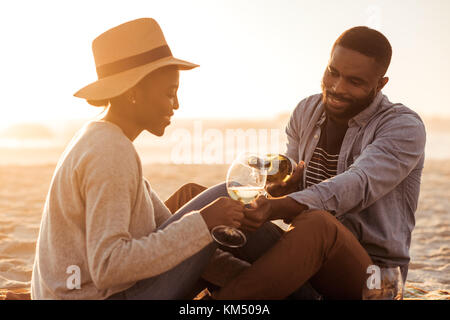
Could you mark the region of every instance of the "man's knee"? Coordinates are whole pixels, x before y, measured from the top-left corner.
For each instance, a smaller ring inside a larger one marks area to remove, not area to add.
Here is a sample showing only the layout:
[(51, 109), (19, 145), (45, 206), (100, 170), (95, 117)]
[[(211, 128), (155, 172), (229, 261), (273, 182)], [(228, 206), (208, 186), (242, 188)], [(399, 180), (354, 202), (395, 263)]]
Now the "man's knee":
[(323, 210), (310, 210), (300, 214), (293, 220), (292, 225), (294, 227), (299, 224), (303, 224), (306, 223), (313, 228), (321, 230), (327, 229), (335, 227), (338, 221), (330, 212)]
[(207, 188), (195, 183), (187, 183), (182, 186), (173, 194), (165, 201), (165, 205), (170, 209), (171, 213), (174, 213), (185, 204), (202, 192)]
[(187, 183), (185, 184), (179, 188), (180, 192), (181, 190), (183, 191), (193, 195), (196, 195), (202, 192), (207, 189), (207, 188), (201, 185), (194, 183)]

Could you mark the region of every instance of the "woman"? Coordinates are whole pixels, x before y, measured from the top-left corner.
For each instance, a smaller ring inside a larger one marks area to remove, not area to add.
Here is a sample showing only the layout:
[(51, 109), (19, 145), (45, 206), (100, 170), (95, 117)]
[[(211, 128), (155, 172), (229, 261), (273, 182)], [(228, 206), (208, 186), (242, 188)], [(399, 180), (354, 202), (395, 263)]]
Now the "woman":
[[(180, 70), (192, 69), (198, 65), (174, 58), (156, 21), (146, 18), (128, 22), (107, 31), (93, 41), (93, 51), (99, 80), (78, 91), (74, 96), (86, 99), (90, 104), (109, 107), (102, 119), (89, 122), (76, 135), (58, 162), (46, 201), (40, 228), (32, 277), (32, 299), (177, 299), (186, 297), (217, 251), (209, 232), (214, 226), (222, 224), (238, 227), (243, 216), (243, 206), (238, 202), (226, 197), (217, 198), (218, 192), (214, 191), (214, 198), (208, 198), (208, 191), (201, 197), (188, 203), (174, 215), (152, 190), (148, 181), (143, 177), (140, 159), (131, 142), (144, 130), (161, 137), (174, 112), (178, 107), (177, 92)], [(170, 198), (170, 207), (175, 210), (203, 189), (191, 191), (190, 185)], [(231, 274), (248, 265), (231, 257)]]

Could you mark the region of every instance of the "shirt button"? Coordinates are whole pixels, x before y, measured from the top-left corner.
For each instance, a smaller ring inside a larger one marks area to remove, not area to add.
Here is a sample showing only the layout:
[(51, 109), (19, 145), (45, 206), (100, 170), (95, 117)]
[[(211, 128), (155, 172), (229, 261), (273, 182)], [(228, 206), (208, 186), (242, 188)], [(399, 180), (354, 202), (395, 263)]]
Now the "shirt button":
[(314, 138), (317, 139), (318, 137), (318, 135), (315, 135)]

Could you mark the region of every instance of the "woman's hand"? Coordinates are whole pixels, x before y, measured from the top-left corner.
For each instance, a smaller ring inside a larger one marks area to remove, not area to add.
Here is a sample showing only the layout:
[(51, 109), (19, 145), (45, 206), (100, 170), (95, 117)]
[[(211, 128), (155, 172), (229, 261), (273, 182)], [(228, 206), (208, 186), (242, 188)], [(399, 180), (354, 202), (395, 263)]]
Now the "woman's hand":
[(243, 211), (245, 206), (240, 202), (227, 197), (220, 197), (211, 203), (200, 210), (200, 213), (205, 221), (210, 231), (213, 228), (218, 225), (222, 225), (231, 226), (237, 228), (241, 227), (241, 222), (244, 217)]
[(301, 160), (295, 168), (294, 171), (290, 177), (284, 182), (274, 183), (270, 183), (266, 185), (266, 191), (273, 197), (280, 197), (295, 192), (299, 191), (299, 184), (303, 177), (304, 172), (304, 168), (305, 164)]

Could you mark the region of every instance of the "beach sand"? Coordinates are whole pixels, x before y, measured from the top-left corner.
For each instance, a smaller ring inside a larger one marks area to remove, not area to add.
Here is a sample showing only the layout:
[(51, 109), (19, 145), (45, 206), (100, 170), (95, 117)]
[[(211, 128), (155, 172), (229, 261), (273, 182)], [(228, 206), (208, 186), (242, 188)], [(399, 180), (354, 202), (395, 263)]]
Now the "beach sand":
[[(55, 166), (49, 165), (20, 166), (14, 165), (0, 166), (0, 299), (4, 299), (8, 292), (8, 298), (23, 298), (29, 289), (36, 244), (42, 211)], [(416, 227), (413, 233), (411, 247), (411, 262), (406, 287), (405, 299), (450, 299), (450, 199), (449, 195), (450, 183), (450, 162), (445, 160), (427, 160), (425, 166), (418, 209), (416, 215)], [(153, 164), (144, 166), (144, 174), (149, 180), (154, 190), (165, 200), (184, 183), (195, 182), (209, 187), (223, 181), (226, 175), (227, 165), (165, 165)]]

